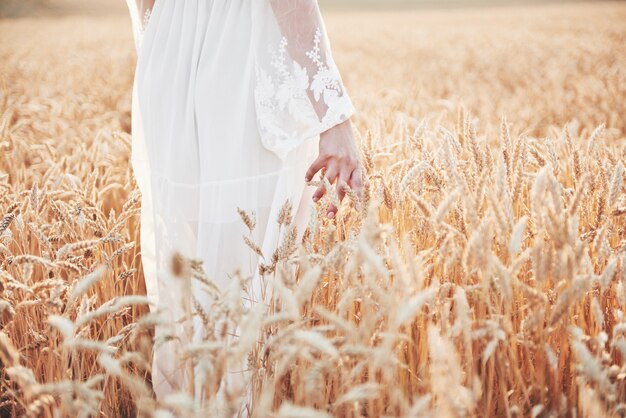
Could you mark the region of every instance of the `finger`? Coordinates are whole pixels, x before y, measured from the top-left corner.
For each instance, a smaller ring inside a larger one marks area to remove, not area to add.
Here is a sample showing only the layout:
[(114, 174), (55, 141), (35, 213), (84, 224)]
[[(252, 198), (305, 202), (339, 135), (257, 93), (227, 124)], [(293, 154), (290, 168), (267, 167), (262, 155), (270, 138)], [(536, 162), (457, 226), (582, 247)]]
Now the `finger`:
[(330, 219), (334, 218), (338, 210), (336, 206), (335, 205), (331, 203), (329, 206), (327, 213), (327, 217)]
[(339, 173), (339, 166), (335, 163), (331, 162), (327, 165), (326, 170), (325, 174), (324, 172), (324, 177), (328, 179), (329, 183), (332, 185), (335, 181), (336, 180)]
[(305, 179), (307, 182), (310, 181), (317, 172), (324, 167), (326, 160), (326, 158), (320, 155), (316, 159), (310, 166), (307, 171), (305, 175)]
[(353, 170), (348, 167), (344, 167), (341, 171), (337, 181), (338, 198), (341, 203), (346, 193), (345, 186), (348, 185), (348, 181), (350, 180), (351, 174)]
[(360, 199), (362, 199), (363, 189), (363, 183), (362, 166), (358, 165), (356, 169), (352, 172), (350, 178), (349, 183), (352, 189), (358, 197)]
[[(330, 184), (332, 184), (337, 175), (337, 169), (334, 164), (327, 167), (323, 177), (327, 178)], [(322, 182), (319, 186), (315, 192), (313, 196), (313, 201), (317, 202), (320, 199), (324, 196), (327, 191), (324, 183)]]
[[(331, 184), (336, 181), (335, 187), (338, 187), (341, 176), (340, 171), (341, 173), (341, 169), (338, 165), (333, 165), (326, 175), (327, 180)], [(339, 210), (339, 209), (331, 200), (330, 204), (326, 213), (329, 219), (333, 219)]]

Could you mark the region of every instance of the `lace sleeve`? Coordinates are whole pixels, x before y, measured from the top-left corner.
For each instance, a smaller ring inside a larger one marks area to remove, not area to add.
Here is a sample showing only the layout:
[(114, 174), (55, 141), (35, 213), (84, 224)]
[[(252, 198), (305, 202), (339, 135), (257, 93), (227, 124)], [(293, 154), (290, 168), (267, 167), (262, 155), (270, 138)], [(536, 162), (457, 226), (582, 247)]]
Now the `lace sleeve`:
[(133, 32), (133, 36), (136, 50), (138, 51), (141, 45), (143, 34), (149, 20), (155, 0), (126, 0), (130, 15)]
[(356, 111), (343, 84), (339, 71), (333, 59), (330, 44), (317, 0), (255, 0), (253, 15), (254, 36), (256, 41), (255, 57), (256, 61), (256, 84), (254, 94), (259, 129), (264, 146), (284, 159), (290, 150), (306, 139), (314, 137), (349, 118)]

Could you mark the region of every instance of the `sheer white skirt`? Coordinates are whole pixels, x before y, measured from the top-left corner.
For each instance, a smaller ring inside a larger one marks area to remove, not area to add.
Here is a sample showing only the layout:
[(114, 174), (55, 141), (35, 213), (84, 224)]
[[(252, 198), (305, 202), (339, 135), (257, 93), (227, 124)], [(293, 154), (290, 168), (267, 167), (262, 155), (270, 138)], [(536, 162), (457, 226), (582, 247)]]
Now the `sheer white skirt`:
[[(205, 272), (223, 289), (229, 284), (229, 275), (239, 268), (244, 275), (254, 275), (255, 289), (259, 289), (258, 258), (245, 244), (242, 236), (249, 232), (237, 213), (237, 207), (256, 214), (257, 224), (252, 237), (268, 259), (279, 242), (277, 218), (279, 210), (288, 198), (293, 204), (299, 243), (309, 218), (314, 187), (305, 185), (304, 174), (317, 155), (319, 135), (301, 142), (282, 159), (263, 146), (260, 138), (254, 99), (255, 55), (252, 50), (251, 7), (249, 1), (205, 0), (157, 1), (146, 28), (138, 57), (133, 93), (133, 138), (132, 165), (142, 196), (141, 225), (141, 249), (147, 292), (153, 310), (164, 309), (169, 326), (157, 326), (155, 336), (160, 345), (155, 346), (152, 375), (154, 390), (158, 397), (185, 388), (185, 376), (174, 359), (186, 342), (181, 326), (173, 323), (182, 316), (180, 282), (170, 274), (170, 256), (175, 249), (186, 256), (202, 260)], [(211, 303), (205, 293), (194, 287), (194, 296), (207, 311)], [(194, 338), (202, 338), (202, 325), (199, 319), (194, 324)], [(163, 343), (160, 339), (173, 333), (175, 338)]]

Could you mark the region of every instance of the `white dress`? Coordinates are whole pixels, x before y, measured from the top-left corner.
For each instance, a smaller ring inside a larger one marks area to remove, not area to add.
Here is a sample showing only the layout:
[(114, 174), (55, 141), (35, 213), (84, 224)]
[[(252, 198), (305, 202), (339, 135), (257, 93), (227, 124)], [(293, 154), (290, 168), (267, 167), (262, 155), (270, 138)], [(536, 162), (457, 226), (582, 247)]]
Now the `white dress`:
[[(174, 333), (178, 338), (155, 347), (152, 374), (154, 390), (158, 398), (177, 390), (185, 390), (186, 381), (174, 358), (185, 340), (181, 327), (173, 324), (181, 315), (179, 282), (170, 275), (170, 256), (173, 250), (202, 261), (205, 272), (223, 289), (228, 285), (230, 273), (239, 267), (244, 275), (253, 275), (252, 287), (259, 297), (258, 259), (246, 245), (242, 236), (249, 232), (236, 211), (238, 207), (257, 216), (253, 238), (268, 258), (278, 245), (278, 211), (288, 198), (292, 201), (299, 242), (309, 219), (314, 187), (305, 185), (305, 171), (317, 156), (319, 134), (350, 117), (355, 112), (333, 59), (319, 8), (315, 0), (158, 0), (142, 14), (143, 0), (128, 0), (138, 56), (133, 89), (131, 163), (142, 197), (140, 237), (146, 287), (152, 310), (164, 309), (171, 326), (158, 325), (155, 338)], [(193, 293), (205, 310), (210, 308), (210, 302), (197, 288)], [(202, 325), (199, 319), (194, 325), (194, 338), (201, 338)]]

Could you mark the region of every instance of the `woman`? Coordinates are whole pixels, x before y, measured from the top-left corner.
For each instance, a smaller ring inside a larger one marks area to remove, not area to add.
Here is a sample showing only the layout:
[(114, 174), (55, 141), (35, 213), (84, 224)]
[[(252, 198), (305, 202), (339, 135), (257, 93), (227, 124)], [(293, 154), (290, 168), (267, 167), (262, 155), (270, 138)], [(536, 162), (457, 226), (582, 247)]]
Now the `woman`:
[[(169, 276), (168, 263), (173, 250), (202, 261), (205, 272), (224, 290), (229, 283), (229, 275), (239, 267), (243, 274), (253, 275), (252, 288), (260, 299), (258, 263), (241, 237), (248, 232), (238, 215), (237, 207), (257, 216), (253, 239), (266, 255), (271, 255), (280, 238), (276, 219), (281, 206), (289, 199), (294, 207), (299, 243), (306, 227), (311, 206), (325, 194), (325, 187), (306, 187), (305, 181), (310, 181), (319, 172), (338, 185), (345, 183), (360, 195), (362, 169), (349, 118), (355, 111), (333, 60), (325, 29), (316, 0), (127, 0), (132, 20), (138, 56), (133, 92), (133, 135), (132, 166), (142, 195), (141, 232), (142, 259), (147, 291), (153, 309), (165, 307), (171, 327), (157, 326), (155, 340), (165, 343), (155, 345), (152, 374), (155, 393), (159, 397), (186, 388), (186, 378), (173, 359), (185, 340), (180, 326), (173, 323), (181, 315), (180, 292), (176, 280)], [(210, 304), (201, 291), (193, 292), (205, 310)], [(194, 338), (201, 338), (202, 323), (194, 323)], [(339, 209), (331, 204), (326, 215), (332, 218)], [(338, 187), (340, 200), (346, 194)]]

